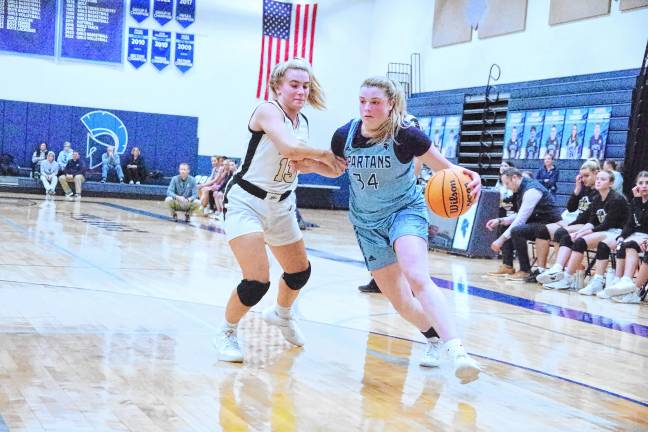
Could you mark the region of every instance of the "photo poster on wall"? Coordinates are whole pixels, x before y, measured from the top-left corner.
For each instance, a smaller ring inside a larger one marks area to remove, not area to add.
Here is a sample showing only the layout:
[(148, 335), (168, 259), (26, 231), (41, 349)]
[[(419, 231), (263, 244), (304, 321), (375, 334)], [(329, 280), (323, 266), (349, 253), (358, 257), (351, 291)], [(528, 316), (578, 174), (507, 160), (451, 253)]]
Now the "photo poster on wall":
[(503, 155), (503, 160), (512, 159), (518, 159), (521, 151), (524, 134), (524, 127), (526, 112), (508, 112), (507, 117), (505, 131)]
[(420, 129), (426, 136), (430, 136), (430, 129), (432, 118), (431, 116), (420, 116), (422, 117), (417, 117)]
[(431, 140), (433, 145), (441, 152), (443, 151), (443, 139), (445, 128), (446, 121), (446, 117), (440, 116), (432, 117), (429, 136)]
[(609, 129), (611, 113), (611, 107), (593, 107), (588, 110), (585, 132), (585, 138), (583, 147), (582, 158), (584, 159), (592, 157), (596, 158), (602, 161), (605, 157), (605, 151)]
[(588, 114), (588, 108), (573, 108), (566, 110), (562, 141), (560, 155), (560, 159), (581, 159), (586, 125)]
[(442, 149), (443, 155), (447, 158), (456, 158), (459, 142), (459, 138), (461, 122), (461, 116), (447, 116), (446, 118), (443, 137), (443, 144)]
[(30, 2), (25, 4), (13, 1), (7, 2), (0, 0), (0, 51), (8, 51), (25, 54), (55, 56), (57, 0), (43, 0)]
[(452, 249), (466, 251), (468, 248), (474, 225), (478, 204), (478, 202), (473, 204), (469, 210), (457, 219), (452, 246)]
[(429, 247), (447, 249), (451, 248), (457, 222), (458, 218), (445, 218), (437, 215), (428, 209), (429, 216), (428, 241)]
[(62, 39), (61, 46), (61, 57), (111, 63), (122, 63), (122, 54), (125, 14), (123, 1), (105, 0), (96, 0), (91, 4), (84, 0), (64, 0), (63, 5)]
[(520, 159), (537, 159), (539, 156), (540, 145), (542, 138), (545, 113), (544, 111), (527, 111), (525, 117), (524, 133), (523, 135), (522, 148), (520, 152)]
[(544, 128), (544, 135), (542, 140), (539, 158), (544, 158), (546, 154), (550, 154), (555, 159), (559, 158), (565, 118), (565, 109), (559, 109), (555, 110), (547, 110), (545, 113)]

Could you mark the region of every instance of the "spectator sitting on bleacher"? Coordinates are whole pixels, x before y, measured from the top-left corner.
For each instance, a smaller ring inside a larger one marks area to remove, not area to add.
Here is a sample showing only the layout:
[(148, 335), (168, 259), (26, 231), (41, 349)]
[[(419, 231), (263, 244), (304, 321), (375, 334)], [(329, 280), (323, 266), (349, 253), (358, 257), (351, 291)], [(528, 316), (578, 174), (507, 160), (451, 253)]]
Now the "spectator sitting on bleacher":
[(637, 175), (636, 182), (636, 186), (632, 189), (633, 197), (631, 204), (630, 215), (621, 233), (617, 239), (618, 246), (616, 275), (619, 279), (605, 288), (605, 292), (601, 297), (609, 297), (622, 296), (635, 292), (635, 286), (633, 282), (633, 277), (639, 266), (640, 259), (639, 255), (642, 251), (640, 245), (648, 240), (648, 171), (642, 171)]
[(124, 175), (122, 169), (119, 155), (114, 152), (114, 146), (108, 146), (105, 153), (102, 156), (102, 177), (101, 182), (105, 184), (109, 172), (114, 171), (118, 177), (121, 184), (124, 180)]
[(539, 168), (536, 174), (535, 178), (546, 188), (555, 196), (557, 189), (557, 183), (559, 176), (559, 170), (555, 167), (554, 163), (554, 159), (553, 155), (548, 152), (544, 157), (544, 163), (543, 167)]
[(137, 147), (133, 147), (129, 158), (125, 165), (125, 175), (126, 181), (130, 184), (141, 184), (141, 182), (145, 180), (146, 176), (146, 170), (143, 157), (139, 148)]
[(48, 152), (47, 145), (45, 142), (42, 142), (37, 149), (33, 152), (32, 157), (32, 178), (36, 179), (40, 178), (40, 165), (42, 161), (46, 160)]
[(594, 161), (586, 161), (580, 168), (579, 174), (575, 177), (575, 188), (567, 203), (567, 210), (563, 214), (562, 220), (558, 222), (539, 227), (536, 233), (535, 245), (536, 263), (538, 274), (544, 272), (547, 267), (547, 261), (549, 253), (550, 241), (556, 241), (555, 236), (558, 229), (563, 228), (570, 234), (579, 230), (584, 225), (580, 224), (574, 224), (570, 225), (578, 215), (586, 211), (598, 193), (594, 187), (596, 176), (600, 169), (598, 163)]
[(49, 151), (45, 160), (40, 163), (40, 177), (43, 184), (45, 188), (45, 192), (48, 197), (55, 194), (55, 190), (57, 184), (59, 168), (58, 163), (54, 160), (55, 156), (54, 152)]
[(214, 186), (221, 175), (223, 171), (223, 157), (215, 155), (211, 157), (211, 163), (212, 169), (210, 175), (205, 182), (197, 186), (197, 190), (201, 205), (202, 212), (205, 216), (211, 214), (211, 209), (209, 205), (210, 201), (210, 195), (214, 190)]
[(192, 210), (193, 211), (199, 207), (199, 202), (197, 198), (196, 182), (194, 177), (189, 175), (190, 169), (188, 163), (181, 163), (179, 167), (179, 174), (173, 177), (168, 187), (165, 201), (170, 210), (173, 220), (177, 222), (177, 211), (181, 211), (185, 212), (185, 222), (189, 223)]
[(603, 169), (607, 171), (611, 171), (614, 175), (615, 180), (613, 188), (617, 193), (623, 194), (623, 177), (621, 173), (617, 169), (617, 162), (609, 159), (604, 161), (603, 165)]
[(59, 181), (67, 198), (72, 198), (74, 195), (68, 183), (73, 181), (75, 185), (76, 198), (80, 198), (82, 193), (82, 185), (85, 180), (85, 168), (81, 159), (78, 151), (73, 151), (71, 160), (67, 164), (63, 170), (63, 174), (59, 175)]
[(64, 144), (63, 149), (59, 154), (57, 158), (57, 162), (59, 166), (60, 170), (59, 175), (63, 173), (63, 171), (67, 165), (67, 164), (72, 158), (73, 151), (70, 143), (66, 141)]
[(215, 185), (213, 193), (213, 197), (215, 208), (214, 214), (216, 219), (220, 219), (219, 215), (222, 214), (224, 207), (224, 192), (227, 185), (230, 180), (233, 176), (237, 169), (236, 163), (231, 160), (227, 160), (224, 164), (224, 175), (222, 179)]
[[(531, 267), (529, 259), (527, 241), (535, 238), (535, 233), (539, 225), (545, 225), (560, 220), (560, 214), (553, 197), (548, 190), (536, 180), (523, 177), (521, 172), (515, 168), (508, 168), (502, 175), (502, 183), (516, 195), (514, 206), (519, 211), (506, 217), (489, 220), (486, 225), (487, 229), (492, 230), (501, 225), (509, 226), (503, 234), (491, 244), (491, 248), (496, 252), (502, 252), (503, 264), (497, 271), (489, 272), (489, 276), (503, 277), (515, 281), (526, 281), (531, 275)], [(513, 267), (513, 255), (514, 249), (517, 254), (520, 270), (516, 272)]]
[[(560, 245), (555, 265), (536, 277), (537, 281), (544, 284), (544, 288), (562, 290), (576, 287), (575, 273), (581, 264), (586, 250), (597, 249), (596, 260), (603, 262), (609, 260), (611, 250), (616, 248), (616, 239), (619, 235), (628, 217), (628, 203), (624, 196), (611, 189), (614, 182), (614, 175), (608, 171), (600, 171), (597, 175), (595, 186), (598, 194), (586, 212), (580, 214), (572, 224), (584, 224), (579, 230), (571, 234), (564, 229), (558, 230), (555, 236)], [(599, 243), (604, 243), (600, 248)]]

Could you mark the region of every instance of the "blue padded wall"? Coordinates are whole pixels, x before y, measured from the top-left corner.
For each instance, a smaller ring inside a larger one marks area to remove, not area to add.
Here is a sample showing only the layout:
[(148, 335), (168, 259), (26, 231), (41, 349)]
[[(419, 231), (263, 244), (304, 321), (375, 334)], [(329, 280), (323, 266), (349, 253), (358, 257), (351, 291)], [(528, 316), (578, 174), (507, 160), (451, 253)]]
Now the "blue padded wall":
[[(74, 149), (78, 150), (87, 165), (86, 151), (88, 131), (80, 119), (89, 112), (103, 109), (0, 100), (0, 153), (8, 153), (14, 156), (20, 166), (29, 167), (31, 163), (31, 155), (40, 141), (47, 141), (49, 149), (57, 153), (61, 150), (65, 141), (70, 141)], [(112, 113), (123, 122), (128, 134), (128, 142), (125, 153), (121, 155), (122, 162), (126, 161), (131, 149), (136, 146), (141, 149), (148, 170), (161, 170), (166, 176), (175, 175), (179, 162), (186, 162), (193, 166), (197, 164), (198, 140), (197, 136), (198, 118), (193, 117), (145, 113), (117, 110), (102, 110)], [(95, 155), (95, 165), (105, 150), (101, 146)]]

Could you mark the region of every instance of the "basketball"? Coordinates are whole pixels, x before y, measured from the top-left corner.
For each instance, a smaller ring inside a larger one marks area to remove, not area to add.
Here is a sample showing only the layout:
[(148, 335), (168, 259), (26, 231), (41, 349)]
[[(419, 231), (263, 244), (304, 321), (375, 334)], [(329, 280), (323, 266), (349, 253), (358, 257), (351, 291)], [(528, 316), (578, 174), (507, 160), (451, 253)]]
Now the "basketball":
[(468, 185), (472, 179), (457, 169), (444, 169), (434, 174), (427, 183), (425, 190), (425, 198), (430, 209), (436, 214), (441, 217), (448, 218), (455, 218), (467, 212), (473, 203)]

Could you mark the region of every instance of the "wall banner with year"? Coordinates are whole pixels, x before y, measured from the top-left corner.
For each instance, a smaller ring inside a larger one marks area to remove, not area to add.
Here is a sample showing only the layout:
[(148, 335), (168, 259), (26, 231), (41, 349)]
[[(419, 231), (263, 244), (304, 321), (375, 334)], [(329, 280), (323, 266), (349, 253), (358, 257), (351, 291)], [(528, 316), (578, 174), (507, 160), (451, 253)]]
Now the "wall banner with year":
[(175, 56), (175, 65), (181, 72), (185, 73), (194, 66), (194, 35), (188, 34), (176, 33)]

